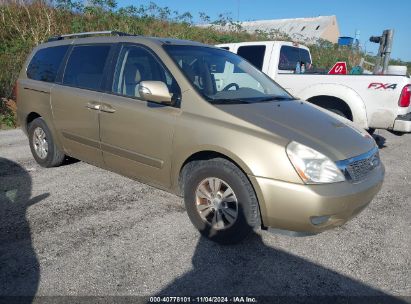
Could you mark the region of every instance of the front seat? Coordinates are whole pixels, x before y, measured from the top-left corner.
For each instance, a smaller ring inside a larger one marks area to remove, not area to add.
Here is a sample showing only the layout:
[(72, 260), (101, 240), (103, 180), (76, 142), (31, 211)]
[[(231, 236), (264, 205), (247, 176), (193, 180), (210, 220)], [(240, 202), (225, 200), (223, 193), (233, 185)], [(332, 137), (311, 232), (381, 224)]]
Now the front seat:
[(139, 83), (142, 81), (147, 80), (145, 69), (142, 65), (138, 64), (130, 64), (125, 67), (124, 77), (123, 94), (127, 96), (138, 97), (140, 97), (138, 90)]

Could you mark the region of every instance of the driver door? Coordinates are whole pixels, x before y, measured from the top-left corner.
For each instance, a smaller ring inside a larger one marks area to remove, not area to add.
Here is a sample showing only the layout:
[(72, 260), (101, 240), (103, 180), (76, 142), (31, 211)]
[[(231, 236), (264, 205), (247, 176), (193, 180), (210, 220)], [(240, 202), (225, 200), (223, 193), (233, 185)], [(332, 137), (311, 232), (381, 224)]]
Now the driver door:
[(170, 172), (171, 166), (172, 144), (176, 120), (181, 111), (178, 107), (169, 106), (158, 103), (143, 101), (139, 95), (138, 88), (140, 81), (161, 81), (167, 84), (169, 91), (175, 94), (180, 94), (176, 81), (159, 60), (150, 50), (142, 46), (131, 44), (124, 44), (119, 54), (115, 70), (111, 93), (104, 93), (101, 98), (100, 127), (101, 146), (104, 161), (107, 167), (122, 174), (163, 188), (170, 186)]

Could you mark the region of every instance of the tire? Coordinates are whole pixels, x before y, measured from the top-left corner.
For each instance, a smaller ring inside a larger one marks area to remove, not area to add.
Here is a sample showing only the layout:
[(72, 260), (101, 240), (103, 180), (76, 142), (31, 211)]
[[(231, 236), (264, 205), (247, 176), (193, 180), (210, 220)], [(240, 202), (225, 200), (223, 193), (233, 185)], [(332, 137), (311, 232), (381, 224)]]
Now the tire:
[(333, 108), (327, 108), (327, 110), (334, 113), (347, 119), (349, 119), (349, 118), (344, 112), (339, 109)]
[[(184, 180), (184, 199), (187, 212), (190, 219), (193, 224), (200, 232), (204, 236), (211, 240), (221, 244), (233, 244), (242, 241), (253, 229), (261, 224), (258, 201), (252, 186), (244, 173), (235, 165), (226, 159), (220, 158), (203, 161), (196, 161), (189, 163)], [(213, 181), (220, 181), (220, 187), (213, 194), (212, 187)], [(213, 199), (206, 198), (206, 189)], [(230, 193), (230, 190), (234, 193), (224, 198), (224, 194)], [(200, 212), (200, 207), (205, 209)], [(236, 215), (235, 220), (233, 215)]]
[[(46, 168), (59, 166), (63, 163), (65, 158), (65, 154), (59, 150), (55, 143), (51, 133), (45, 121), (41, 118), (36, 118), (29, 124), (28, 129), (29, 142), (31, 151), (34, 158), (39, 165)], [(43, 143), (46, 142), (46, 145)]]

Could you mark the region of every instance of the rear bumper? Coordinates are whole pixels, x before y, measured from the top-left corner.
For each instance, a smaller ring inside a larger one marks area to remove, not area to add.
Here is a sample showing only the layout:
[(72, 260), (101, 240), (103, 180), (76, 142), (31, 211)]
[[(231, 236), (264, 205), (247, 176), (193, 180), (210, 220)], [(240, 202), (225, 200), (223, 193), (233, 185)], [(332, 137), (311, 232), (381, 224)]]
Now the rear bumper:
[(258, 185), (257, 195), (259, 196), (260, 206), (263, 223), (264, 227), (276, 228), (300, 232), (304, 232), (317, 233), (343, 224), (362, 211), (371, 201), (379, 191), (383, 182), (385, 170), (381, 163), (364, 181), (357, 183), (344, 182), (331, 184), (315, 185), (296, 184), (264, 178), (250, 176), (250, 179)]
[(398, 115), (394, 122), (393, 131), (408, 133), (410, 133), (411, 131), (411, 112), (408, 113), (404, 115)]

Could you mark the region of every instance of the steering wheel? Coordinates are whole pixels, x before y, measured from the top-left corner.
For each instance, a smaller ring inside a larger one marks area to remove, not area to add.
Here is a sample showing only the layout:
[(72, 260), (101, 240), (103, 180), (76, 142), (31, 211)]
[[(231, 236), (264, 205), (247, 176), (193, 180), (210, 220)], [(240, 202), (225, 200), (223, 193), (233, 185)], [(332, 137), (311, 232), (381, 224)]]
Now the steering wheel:
[(228, 91), (231, 87), (235, 87), (237, 91), (238, 89), (239, 91), (239, 87), (240, 88), (238, 84), (235, 83), (231, 83), (229, 84), (223, 88), (223, 91)]

